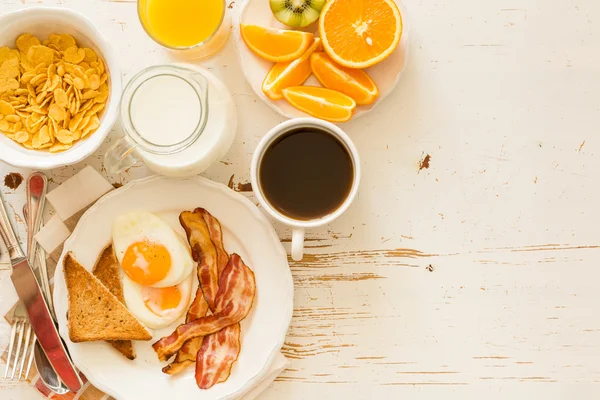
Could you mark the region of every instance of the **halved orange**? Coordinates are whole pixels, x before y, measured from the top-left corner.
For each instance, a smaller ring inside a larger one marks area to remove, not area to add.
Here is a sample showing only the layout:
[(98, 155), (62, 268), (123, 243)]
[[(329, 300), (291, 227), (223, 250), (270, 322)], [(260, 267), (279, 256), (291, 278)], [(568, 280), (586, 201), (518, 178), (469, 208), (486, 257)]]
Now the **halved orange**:
[(313, 43), (300, 58), (290, 62), (274, 64), (264, 80), (262, 86), (262, 90), (271, 100), (278, 100), (283, 98), (281, 90), (288, 87), (302, 85), (311, 74), (311, 68), (310, 57), (313, 52), (321, 49), (321, 42), (319, 38), (315, 38)]
[(275, 62), (286, 62), (291, 61), (301, 56), (309, 47), (312, 44), (314, 36), (312, 33), (271, 28), (254, 25), (248, 25), (240, 24), (240, 34), (246, 44), (254, 53), (267, 60)]
[(319, 23), (319, 31), (323, 44), (324, 49), (330, 57), (340, 65), (350, 68), (365, 68), (377, 64), (389, 56), (398, 46), (402, 32), (402, 18), (399, 10), (394, 0), (330, 0), (325, 5), (321, 12)]
[(372, 104), (380, 94), (377, 86), (367, 73), (361, 70), (344, 67), (336, 63), (324, 52), (315, 52), (310, 56), (311, 70), (323, 86), (343, 93), (353, 98), (358, 105), (365, 105)]
[(297, 86), (284, 89), (282, 91), (284, 97), (291, 105), (304, 112), (314, 117), (333, 122), (345, 122), (352, 118), (357, 103), (350, 97), (344, 94), (334, 90), (325, 88), (310, 86)]

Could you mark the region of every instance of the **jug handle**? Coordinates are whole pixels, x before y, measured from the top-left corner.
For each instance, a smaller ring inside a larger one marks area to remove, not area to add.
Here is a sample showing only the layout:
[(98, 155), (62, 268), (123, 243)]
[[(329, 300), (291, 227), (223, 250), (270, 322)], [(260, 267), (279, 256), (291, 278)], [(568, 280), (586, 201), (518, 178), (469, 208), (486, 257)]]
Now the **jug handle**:
[(188, 76), (195, 81), (198, 85), (201, 91), (201, 95), (200, 97), (202, 109), (201, 119), (200, 124), (202, 130), (206, 125), (209, 113), (209, 103), (208, 99), (209, 93), (209, 83), (206, 77), (200, 73), (191, 71), (193, 72), (188, 72)]
[(137, 163), (138, 161), (135, 154), (135, 147), (131, 141), (127, 137), (122, 137), (107, 150), (104, 157), (104, 166), (110, 175), (118, 174), (131, 167)]

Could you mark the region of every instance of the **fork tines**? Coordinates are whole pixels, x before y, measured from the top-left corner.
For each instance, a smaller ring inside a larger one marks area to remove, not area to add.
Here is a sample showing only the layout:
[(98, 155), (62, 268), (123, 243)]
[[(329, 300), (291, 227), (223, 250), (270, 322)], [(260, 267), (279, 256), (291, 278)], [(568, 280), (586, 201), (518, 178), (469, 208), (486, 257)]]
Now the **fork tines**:
[(12, 327), (6, 363), (6, 367), (4, 375), (4, 380), (26, 380), (29, 374), (34, 356), (34, 347), (36, 338), (32, 330), (32, 326), (26, 318), (20, 317), (14, 319)]

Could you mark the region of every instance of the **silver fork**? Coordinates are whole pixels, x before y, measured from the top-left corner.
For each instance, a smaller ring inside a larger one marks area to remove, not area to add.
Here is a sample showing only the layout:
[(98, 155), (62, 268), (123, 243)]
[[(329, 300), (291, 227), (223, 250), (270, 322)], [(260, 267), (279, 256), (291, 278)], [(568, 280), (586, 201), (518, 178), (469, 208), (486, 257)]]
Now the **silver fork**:
[(13, 320), (4, 376), (4, 380), (14, 380), (19, 381), (26, 380), (29, 375), (34, 357), (34, 347), (37, 339), (33, 333), (32, 327), (28, 319), (24, 307), (20, 301), (14, 312)]

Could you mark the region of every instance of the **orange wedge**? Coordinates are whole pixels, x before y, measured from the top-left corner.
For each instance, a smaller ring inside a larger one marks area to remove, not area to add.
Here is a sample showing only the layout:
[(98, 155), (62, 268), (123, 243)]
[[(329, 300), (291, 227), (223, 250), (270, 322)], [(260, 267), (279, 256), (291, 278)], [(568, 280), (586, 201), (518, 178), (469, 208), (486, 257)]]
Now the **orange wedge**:
[(266, 96), (273, 100), (278, 100), (283, 98), (282, 89), (289, 87), (302, 85), (311, 74), (311, 66), (310, 57), (313, 52), (321, 49), (321, 43), (319, 38), (315, 38), (313, 43), (300, 58), (290, 62), (274, 64), (264, 80), (262, 86), (262, 90)]
[(309, 47), (313, 41), (314, 35), (306, 32), (286, 30), (263, 27), (255, 25), (248, 25), (240, 24), (240, 33), (242, 38), (248, 47), (257, 55), (267, 60), (274, 62), (286, 62), (291, 61), (301, 56)]
[(297, 86), (284, 89), (282, 91), (284, 97), (291, 105), (304, 112), (314, 117), (333, 122), (345, 122), (352, 118), (357, 103), (350, 97), (344, 94), (334, 90), (325, 88), (310, 86)]
[(325, 52), (315, 52), (310, 56), (311, 70), (323, 86), (343, 93), (353, 98), (358, 105), (365, 105), (372, 104), (380, 94), (375, 83), (366, 72), (358, 69), (353, 69), (341, 66), (333, 61)]
[(319, 31), (323, 44), (324, 49), (330, 57), (340, 65), (350, 68), (366, 68), (376, 64), (387, 58), (398, 46), (402, 32), (402, 20), (400, 12), (394, 0), (329, 0), (321, 11), (319, 22)]

